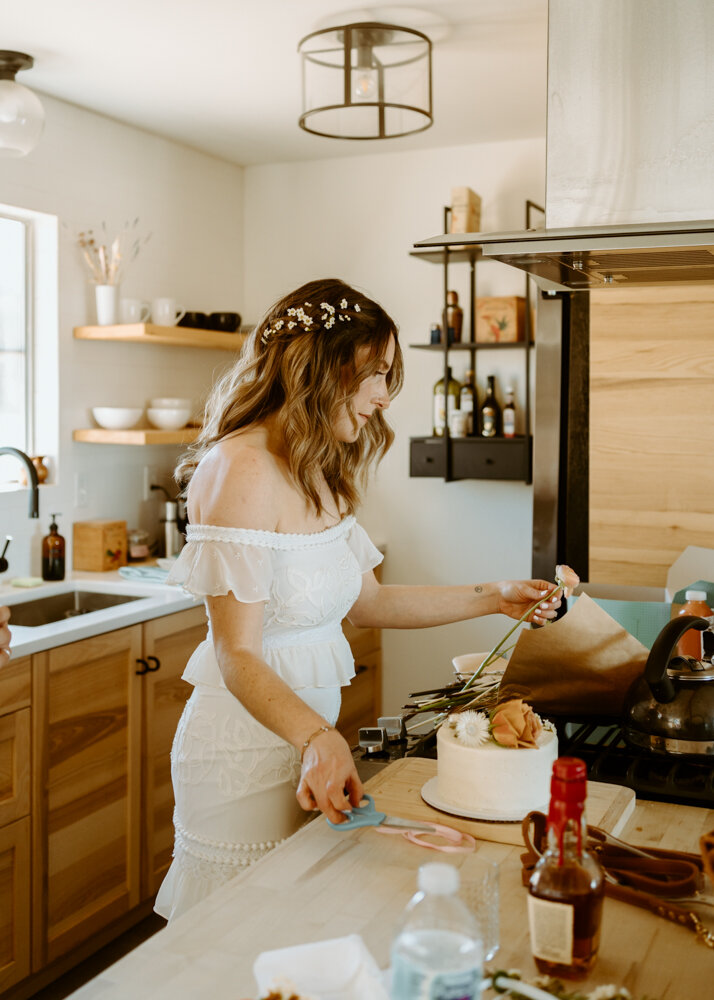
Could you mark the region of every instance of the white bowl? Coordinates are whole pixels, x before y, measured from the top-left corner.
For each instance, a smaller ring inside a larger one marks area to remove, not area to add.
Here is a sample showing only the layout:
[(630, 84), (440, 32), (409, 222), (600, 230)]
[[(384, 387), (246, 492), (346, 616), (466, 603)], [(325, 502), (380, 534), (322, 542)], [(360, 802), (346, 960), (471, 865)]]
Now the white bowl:
[(143, 413), (143, 408), (113, 407), (93, 407), (92, 412), (94, 419), (99, 426), (106, 429), (129, 429), (134, 427), (140, 419)]
[(191, 409), (187, 407), (183, 408), (162, 408), (150, 407), (147, 411), (148, 420), (155, 427), (167, 430), (177, 430), (185, 427), (191, 415)]
[(182, 398), (161, 397), (149, 400), (149, 406), (154, 409), (192, 409), (193, 403), (192, 399)]

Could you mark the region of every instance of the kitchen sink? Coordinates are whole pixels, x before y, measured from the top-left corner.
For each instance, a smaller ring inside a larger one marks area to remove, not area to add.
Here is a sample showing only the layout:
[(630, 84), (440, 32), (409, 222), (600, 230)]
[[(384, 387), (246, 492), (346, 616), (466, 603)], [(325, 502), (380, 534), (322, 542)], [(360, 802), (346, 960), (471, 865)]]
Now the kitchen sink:
[(141, 596), (112, 593), (103, 593), (78, 589), (62, 593), (12, 604), (10, 625), (28, 627), (37, 627), (102, 610), (136, 600), (141, 600)]

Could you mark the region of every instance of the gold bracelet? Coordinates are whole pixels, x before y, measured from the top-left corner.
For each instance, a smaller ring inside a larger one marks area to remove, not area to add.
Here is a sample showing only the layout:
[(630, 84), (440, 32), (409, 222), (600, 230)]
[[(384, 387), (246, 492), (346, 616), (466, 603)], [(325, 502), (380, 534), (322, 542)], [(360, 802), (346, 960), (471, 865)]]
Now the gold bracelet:
[(302, 745), (300, 759), (303, 761), (304, 755), (312, 740), (317, 737), (320, 733), (331, 731), (332, 727), (324, 725), (309, 735)]

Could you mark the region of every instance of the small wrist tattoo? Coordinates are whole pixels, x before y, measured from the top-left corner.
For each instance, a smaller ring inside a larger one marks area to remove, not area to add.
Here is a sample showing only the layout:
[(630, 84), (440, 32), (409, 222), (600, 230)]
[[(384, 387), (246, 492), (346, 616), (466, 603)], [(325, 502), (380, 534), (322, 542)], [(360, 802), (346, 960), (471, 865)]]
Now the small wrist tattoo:
[(480, 585), (475, 585), (474, 588), (474, 592), (479, 594), (483, 592), (483, 587)]

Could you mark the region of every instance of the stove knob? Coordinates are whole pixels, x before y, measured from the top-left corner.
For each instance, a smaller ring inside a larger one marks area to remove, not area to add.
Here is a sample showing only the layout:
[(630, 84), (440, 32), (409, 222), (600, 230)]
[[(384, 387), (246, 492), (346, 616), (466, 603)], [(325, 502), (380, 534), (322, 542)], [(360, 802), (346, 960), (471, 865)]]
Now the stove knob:
[(383, 752), (387, 749), (388, 739), (386, 730), (381, 727), (364, 727), (359, 729), (359, 746), (366, 751), (367, 754)]
[(391, 717), (379, 717), (377, 725), (386, 731), (388, 742), (397, 742), (406, 740), (407, 736), (406, 728), (404, 720), (402, 716), (393, 716)]

